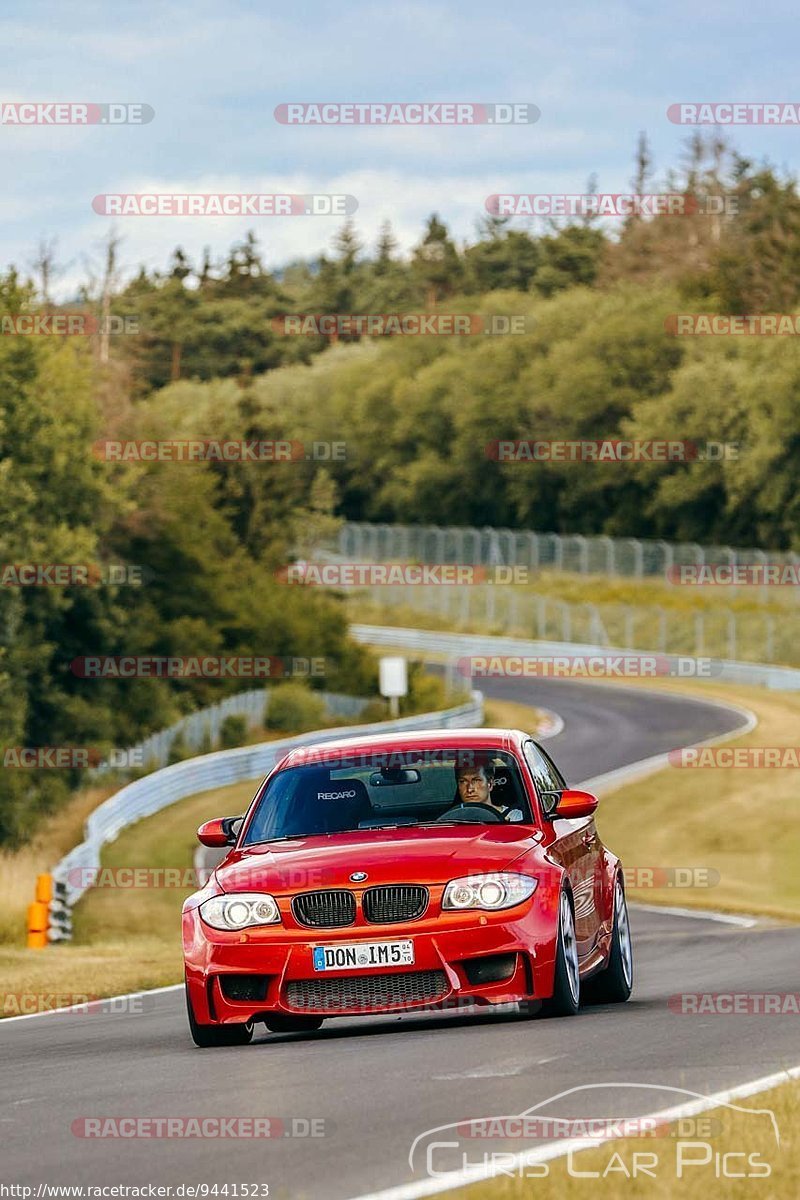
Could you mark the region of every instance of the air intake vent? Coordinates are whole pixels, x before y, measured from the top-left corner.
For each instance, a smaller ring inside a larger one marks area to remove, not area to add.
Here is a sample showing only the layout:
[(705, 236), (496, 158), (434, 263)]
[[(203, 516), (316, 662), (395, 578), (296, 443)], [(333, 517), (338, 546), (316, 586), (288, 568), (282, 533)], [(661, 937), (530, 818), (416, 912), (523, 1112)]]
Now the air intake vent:
[(293, 1009), (306, 1012), (332, 1013), (344, 1011), (366, 1011), (408, 1007), (436, 1002), (444, 997), (450, 990), (445, 972), (433, 970), (401, 973), (292, 981), (285, 986), (286, 1004)]

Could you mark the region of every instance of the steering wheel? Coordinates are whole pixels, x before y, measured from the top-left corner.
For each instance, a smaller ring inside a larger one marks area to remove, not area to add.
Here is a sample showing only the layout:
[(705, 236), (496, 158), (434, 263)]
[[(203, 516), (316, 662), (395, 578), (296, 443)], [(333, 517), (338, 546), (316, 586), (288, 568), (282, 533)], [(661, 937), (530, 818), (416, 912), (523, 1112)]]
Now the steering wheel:
[(471, 823), (504, 823), (504, 819), (492, 806), (480, 803), (462, 803), (454, 806), (441, 815), (435, 823), (446, 822)]

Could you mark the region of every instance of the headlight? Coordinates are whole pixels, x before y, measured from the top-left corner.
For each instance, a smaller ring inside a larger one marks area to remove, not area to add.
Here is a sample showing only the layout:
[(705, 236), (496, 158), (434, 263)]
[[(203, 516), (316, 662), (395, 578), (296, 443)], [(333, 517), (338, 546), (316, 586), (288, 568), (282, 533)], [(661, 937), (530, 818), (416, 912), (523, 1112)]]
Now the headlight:
[(254, 894), (240, 893), (213, 897), (201, 904), (199, 909), (202, 919), (212, 927), (223, 930), (239, 930), (249, 927), (280, 923), (280, 912), (274, 897), (268, 894)]
[(470, 909), (497, 910), (513, 907), (530, 898), (537, 886), (537, 880), (530, 876), (508, 873), (497, 873), (465, 877), (451, 881), (445, 889), (442, 900), (442, 908), (449, 910), (466, 910)]

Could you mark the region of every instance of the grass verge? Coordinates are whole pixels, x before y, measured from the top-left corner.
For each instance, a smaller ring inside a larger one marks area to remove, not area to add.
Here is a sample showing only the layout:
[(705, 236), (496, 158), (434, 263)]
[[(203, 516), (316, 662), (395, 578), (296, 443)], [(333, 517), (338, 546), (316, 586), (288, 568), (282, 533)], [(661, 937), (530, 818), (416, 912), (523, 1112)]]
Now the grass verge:
[[(703, 908), (797, 920), (800, 915), (800, 827), (794, 818), (800, 781), (799, 769), (706, 767), (690, 768), (671, 766), (651, 776), (618, 789), (602, 799), (596, 822), (602, 838), (622, 859), (626, 868), (670, 867), (697, 868), (719, 876), (712, 886), (690, 886), (683, 888), (629, 888), (629, 897), (642, 902)], [(795, 747), (800, 719), (800, 695), (716, 684), (688, 685), (665, 680), (647, 687), (703, 699), (716, 699), (749, 708), (758, 717), (758, 725), (748, 734), (724, 745), (759, 747)]]

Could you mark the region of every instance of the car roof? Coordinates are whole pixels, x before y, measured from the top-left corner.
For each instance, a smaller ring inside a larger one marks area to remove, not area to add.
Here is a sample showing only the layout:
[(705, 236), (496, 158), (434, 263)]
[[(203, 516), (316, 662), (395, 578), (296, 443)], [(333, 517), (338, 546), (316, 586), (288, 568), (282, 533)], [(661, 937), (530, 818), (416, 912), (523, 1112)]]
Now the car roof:
[(410, 730), (408, 731), (356, 736), (311, 743), (291, 750), (276, 766), (280, 768), (303, 764), (311, 757), (318, 763), (346, 755), (394, 753), (428, 747), (488, 749), (503, 750), (513, 752), (519, 749), (522, 741), (532, 736), (515, 729), (490, 728)]

